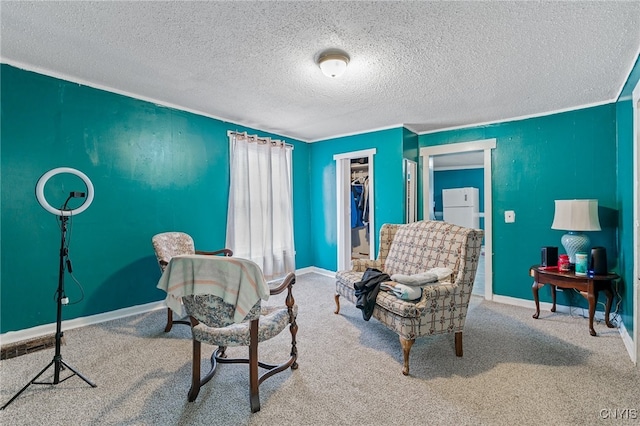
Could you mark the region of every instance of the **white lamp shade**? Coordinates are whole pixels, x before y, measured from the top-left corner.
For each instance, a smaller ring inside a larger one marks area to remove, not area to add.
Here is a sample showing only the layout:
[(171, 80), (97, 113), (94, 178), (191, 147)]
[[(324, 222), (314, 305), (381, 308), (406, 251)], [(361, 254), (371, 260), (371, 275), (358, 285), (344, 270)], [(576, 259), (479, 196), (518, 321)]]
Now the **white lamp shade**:
[(332, 54), (321, 57), (318, 62), (321, 69), (324, 75), (331, 78), (340, 77), (346, 70), (348, 62), (348, 57), (341, 55), (336, 54)]
[(585, 200), (555, 200), (555, 210), (554, 219), (551, 228), (556, 230), (579, 231), (601, 231), (598, 213), (598, 200)]

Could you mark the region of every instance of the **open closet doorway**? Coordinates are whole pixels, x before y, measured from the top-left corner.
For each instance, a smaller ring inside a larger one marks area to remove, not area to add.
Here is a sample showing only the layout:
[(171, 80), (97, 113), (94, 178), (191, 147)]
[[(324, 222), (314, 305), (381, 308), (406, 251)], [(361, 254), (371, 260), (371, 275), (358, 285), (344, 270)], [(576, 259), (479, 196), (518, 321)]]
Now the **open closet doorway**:
[[(483, 258), (479, 264), (477, 278), (478, 289), (483, 286), (483, 290), (479, 294), (488, 300), (492, 300), (493, 296), (492, 283), (492, 255), (493, 251), (492, 244), (492, 189), (491, 184), (492, 180), (491, 163), (491, 150), (496, 148), (496, 139), (490, 139), (470, 142), (424, 147), (420, 149), (423, 167), (423, 215), (425, 219), (438, 220), (443, 220), (444, 214), (442, 206), (442, 201), (436, 205), (436, 196), (440, 197), (440, 194), (436, 194), (436, 188), (440, 188), (436, 184), (435, 165), (438, 158), (446, 155), (450, 160), (456, 154), (470, 158), (480, 158), (473, 167), (482, 169), (481, 181), (483, 188), (483, 199), (482, 208), (476, 206), (483, 214), (475, 213), (479, 216), (475, 219), (483, 218), (484, 226), (484, 243)], [(471, 155), (478, 152), (479, 156)], [(478, 294), (475, 288), (473, 294)]]
[(351, 265), (351, 260), (363, 258), (374, 259), (375, 236), (374, 215), (374, 199), (373, 160), (376, 150), (372, 149), (335, 155), (336, 166), (337, 196), (337, 270), (349, 269)]
[(368, 203), (369, 193), (369, 170), (368, 157), (363, 157), (350, 160), (351, 199), (350, 203), (351, 241), (351, 259), (369, 259), (371, 251), (370, 248), (369, 223), (369, 207)]

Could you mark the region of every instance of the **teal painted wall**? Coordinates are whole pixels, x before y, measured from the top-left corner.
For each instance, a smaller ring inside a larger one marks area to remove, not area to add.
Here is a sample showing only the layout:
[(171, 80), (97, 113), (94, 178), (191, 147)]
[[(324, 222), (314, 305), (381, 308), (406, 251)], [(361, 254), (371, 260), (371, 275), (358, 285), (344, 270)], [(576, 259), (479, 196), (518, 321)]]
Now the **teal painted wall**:
[[(589, 233), (593, 245), (606, 246), (611, 268), (617, 265), (616, 225), (617, 227), (615, 104), (601, 106), (542, 117), (478, 127), (420, 135), (420, 146), (428, 146), (495, 138), (497, 147), (492, 153), (493, 175), (492, 181), (493, 201), (493, 286), (494, 294), (532, 300), (531, 279), (528, 274), (529, 267), (539, 262), (541, 246), (556, 245), (563, 251), (560, 241), (562, 231), (551, 230), (555, 199), (594, 198), (599, 200), (599, 211), (603, 231)], [(516, 210), (516, 222), (508, 225), (503, 219), (505, 210)], [(549, 290), (541, 291), (541, 300), (551, 301)], [(579, 297), (571, 301), (575, 305), (583, 303)]]
[(405, 128), (402, 128), (403, 146), (403, 158), (411, 160), (417, 162), (419, 161), (419, 136), (415, 133)]
[(375, 240), (377, 245), (379, 230), (383, 223), (400, 223), (404, 222), (403, 164), (403, 128), (385, 130), (311, 143), (311, 212), (313, 256), (315, 266), (332, 271), (337, 269), (337, 220), (336, 191), (336, 164), (333, 155), (375, 148), (374, 165)]
[(635, 281), (633, 268), (634, 256), (633, 236), (634, 232), (633, 219), (633, 205), (634, 201), (633, 186), (633, 107), (631, 98), (633, 90), (640, 80), (640, 58), (639, 56), (616, 104), (617, 154), (617, 188), (620, 254), (619, 261), (619, 271), (623, 278), (621, 286), (622, 302), (621, 301), (622, 318), (627, 329), (632, 336), (634, 335), (633, 318), (633, 285)]
[[(88, 210), (73, 218), (70, 234), (70, 253), (74, 275), (84, 288), (84, 300), (63, 308), (63, 319), (71, 319), (161, 300), (165, 294), (156, 288), (159, 274), (150, 239), (155, 233), (179, 229), (192, 234), (199, 249), (214, 249), (224, 247), (229, 180), (227, 130), (251, 130), (217, 120), (161, 106), (2, 65), (1, 70), (1, 292), (1, 333), (55, 322), (56, 305), (53, 296), (57, 287), (60, 235), (55, 216), (41, 208), (34, 195), (35, 183), (45, 171), (62, 166), (76, 168), (89, 176), (95, 186), (95, 200)], [(294, 217), (298, 268), (311, 265), (309, 209), (309, 144), (287, 139), (293, 145)], [(85, 189), (77, 178), (65, 175), (52, 179), (46, 187), (50, 203), (57, 206), (63, 203), (68, 191)], [(80, 298), (80, 290), (67, 274), (66, 293), (72, 303)]]

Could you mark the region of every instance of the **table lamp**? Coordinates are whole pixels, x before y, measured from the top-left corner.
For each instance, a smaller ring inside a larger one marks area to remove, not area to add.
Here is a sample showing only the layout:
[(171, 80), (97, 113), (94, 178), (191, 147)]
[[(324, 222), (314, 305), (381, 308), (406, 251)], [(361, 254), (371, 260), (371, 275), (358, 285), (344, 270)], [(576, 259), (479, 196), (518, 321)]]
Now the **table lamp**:
[(590, 240), (588, 236), (580, 231), (601, 231), (598, 213), (598, 200), (592, 200), (588, 199), (580, 200), (575, 199), (573, 200), (555, 200), (555, 210), (554, 219), (551, 228), (558, 230), (565, 230), (569, 232), (562, 236), (561, 242), (566, 252), (570, 259), (570, 264), (575, 264), (575, 254), (578, 252), (586, 252), (590, 246)]

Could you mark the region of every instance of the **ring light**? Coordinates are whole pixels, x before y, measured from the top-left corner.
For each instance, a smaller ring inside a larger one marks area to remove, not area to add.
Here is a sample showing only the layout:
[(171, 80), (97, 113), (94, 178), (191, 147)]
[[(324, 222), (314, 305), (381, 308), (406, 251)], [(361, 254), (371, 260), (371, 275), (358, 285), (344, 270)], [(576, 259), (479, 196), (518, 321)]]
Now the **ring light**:
[[(36, 196), (39, 203), (43, 208), (54, 215), (63, 216), (68, 216), (80, 214), (88, 208), (92, 202), (94, 197), (94, 188), (92, 183), (88, 177), (83, 173), (75, 169), (67, 167), (60, 167), (51, 170), (42, 175), (38, 181), (36, 187)], [(82, 179), (87, 189), (87, 195), (83, 204), (78, 207), (78, 208), (70, 210), (62, 210), (58, 208), (55, 208), (48, 203), (44, 195), (44, 188), (49, 179), (54, 176), (63, 173), (70, 173)]]

